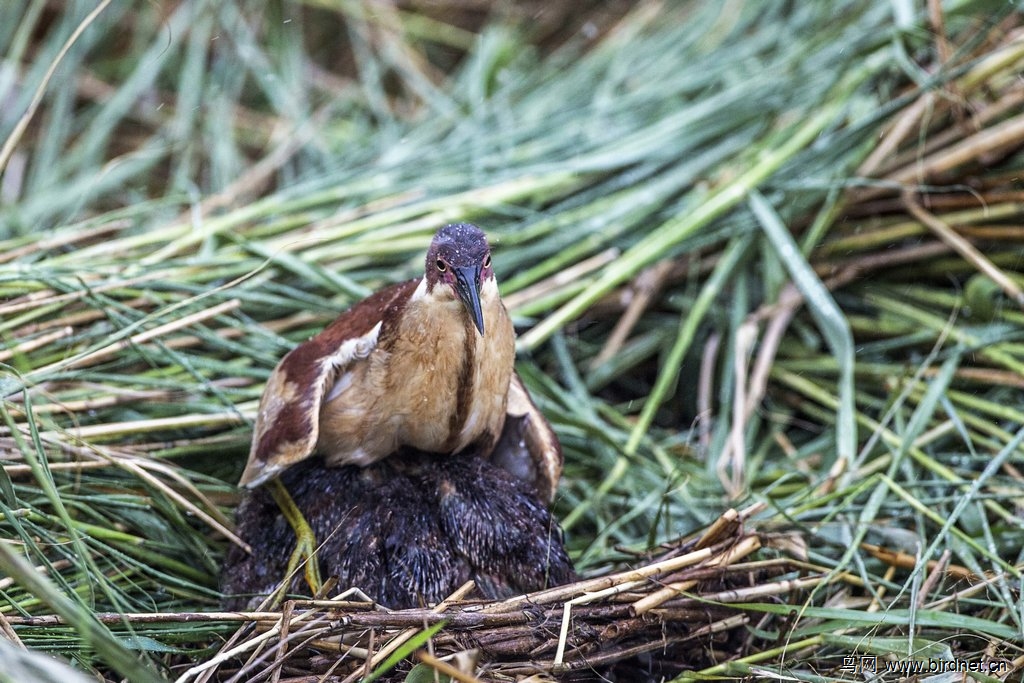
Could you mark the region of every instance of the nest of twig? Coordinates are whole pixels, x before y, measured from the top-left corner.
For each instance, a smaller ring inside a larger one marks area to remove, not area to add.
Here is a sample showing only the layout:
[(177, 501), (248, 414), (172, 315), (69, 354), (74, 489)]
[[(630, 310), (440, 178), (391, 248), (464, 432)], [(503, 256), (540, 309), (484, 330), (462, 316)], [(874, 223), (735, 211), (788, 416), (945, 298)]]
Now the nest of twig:
[(368, 600), (352, 600), (352, 590), (333, 600), (288, 601), (280, 611), (206, 615), (243, 623), (237, 632), (213, 658), (188, 670), (178, 681), (291, 679), (353, 682), (371, 674), (405, 675), (408, 665), (391, 669), (406, 656), (457, 680), (513, 680), (540, 675), (563, 680), (587, 679), (625, 671), (661, 676), (709, 666), (724, 653), (738, 653), (746, 649), (743, 627), (758, 618), (745, 605), (773, 600), (819, 583), (821, 574), (781, 582), (778, 577), (794, 571), (815, 571), (797, 558), (758, 561), (749, 559), (764, 541), (742, 523), (754, 510), (742, 511), (729, 510), (700, 536), (665, 545), (657, 556), (628, 569), (509, 599), (493, 601), (463, 600), (473, 587), (470, 582), (440, 604), (419, 609), (387, 610)]

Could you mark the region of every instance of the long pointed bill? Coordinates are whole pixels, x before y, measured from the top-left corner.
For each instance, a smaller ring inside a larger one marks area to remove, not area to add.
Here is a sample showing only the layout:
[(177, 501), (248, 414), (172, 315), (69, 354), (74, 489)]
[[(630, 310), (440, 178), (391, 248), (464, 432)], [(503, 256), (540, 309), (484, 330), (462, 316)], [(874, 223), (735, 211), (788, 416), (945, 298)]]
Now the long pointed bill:
[(479, 265), (453, 268), (456, 279), (456, 285), (457, 293), (469, 312), (474, 323), (482, 337), (484, 333), (484, 320), (479, 295), (478, 284), (480, 280), (481, 269)]

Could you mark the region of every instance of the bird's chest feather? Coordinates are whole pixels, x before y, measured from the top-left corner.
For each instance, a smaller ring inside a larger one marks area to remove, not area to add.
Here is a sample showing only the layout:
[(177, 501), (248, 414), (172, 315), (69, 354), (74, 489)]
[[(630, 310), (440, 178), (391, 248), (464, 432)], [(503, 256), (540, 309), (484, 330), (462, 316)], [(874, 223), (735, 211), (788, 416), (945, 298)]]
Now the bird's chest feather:
[(386, 352), (388, 394), (398, 403), (404, 403), (407, 416), (400, 428), (402, 442), (426, 449), (441, 451), (460, 450), (477, 439), (483, 431), (501, 430), (514, 358), (514, 330), (499, 300), (490, 300), (483, 305), (485, 335), (479, 334), (459, 302), (410, 302), (404, 318), (404, 326)]
[(496, 441), (503, 427), (514, 360), (514, 329), (493, 285), (485, 287), (481, 299), (485, 334), (481, 335), (459, 301), (452, 298), (446, 300), (414, 294), (393, 326), (382, 328), (378, 344), (365, 358), (352, 363), (338, 373), (322, 407), (319, 448), (332, 462), (366, 464), (407, 446), (430, 452), (454, 453), (474, 443), (485, 453)]
[(454, 302), (439, 311), (441, 304), (427, 305), (411, 301), (406, 309), (401, 328), (377, 359), (381, 367), (386, 365), (388, 390), (422, 402), (439, 405), (452, 402), (458, 375), (464, 362), (467, 349), (472, 354), (476, 349), (472, 339), (467, 339), (466, 332), (459, 318), (459, 311)]

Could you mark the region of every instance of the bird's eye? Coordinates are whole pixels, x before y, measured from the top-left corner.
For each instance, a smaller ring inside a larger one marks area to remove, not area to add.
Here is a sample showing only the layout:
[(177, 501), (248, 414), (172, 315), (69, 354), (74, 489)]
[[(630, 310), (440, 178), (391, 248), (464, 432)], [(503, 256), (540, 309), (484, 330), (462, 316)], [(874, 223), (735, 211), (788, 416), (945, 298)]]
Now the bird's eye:
[(445, 263), (442, 259), (438, 258), (436, 261), (436, 267), (439, 272), (443, 272), (445, 271), (447, 267)]
[(484, 259), (482, 263), (483, 268), (489, 268), (491, 265), (491, 258), (490, 254), (487, 254)]

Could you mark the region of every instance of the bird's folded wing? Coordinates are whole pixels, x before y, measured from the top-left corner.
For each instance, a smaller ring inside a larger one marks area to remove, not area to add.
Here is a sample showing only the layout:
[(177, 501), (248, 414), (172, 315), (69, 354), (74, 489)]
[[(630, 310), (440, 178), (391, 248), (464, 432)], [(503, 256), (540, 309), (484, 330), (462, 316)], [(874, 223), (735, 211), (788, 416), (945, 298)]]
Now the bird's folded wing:
[(326, 396), (330, 395), (334, 383), (346, 366), (367, 357), (376, 345), (385, 311), (390, 307), (409, 298), (419, 280), (411, 280), (384, 289), (357, 303), (316, 336), (296, 347), (283, 358), (269, 378), (260, 401), (249, 458), (239, 484), (251, 488), (259, 485), (272, 478), (291, 465), (312, 455), (319, 436), (320, 408)]
[(541, 499), (550, 502), (553, 498), (562, 472), (563, 458), (560, 444), (548, 421), (533, 402), (518, 373), (514, 372), (511, 379), (508, 396), (506, 424), (498, 444), (492, 453), (492, 457), (504, 468), (519, 478), (532, 483)]

